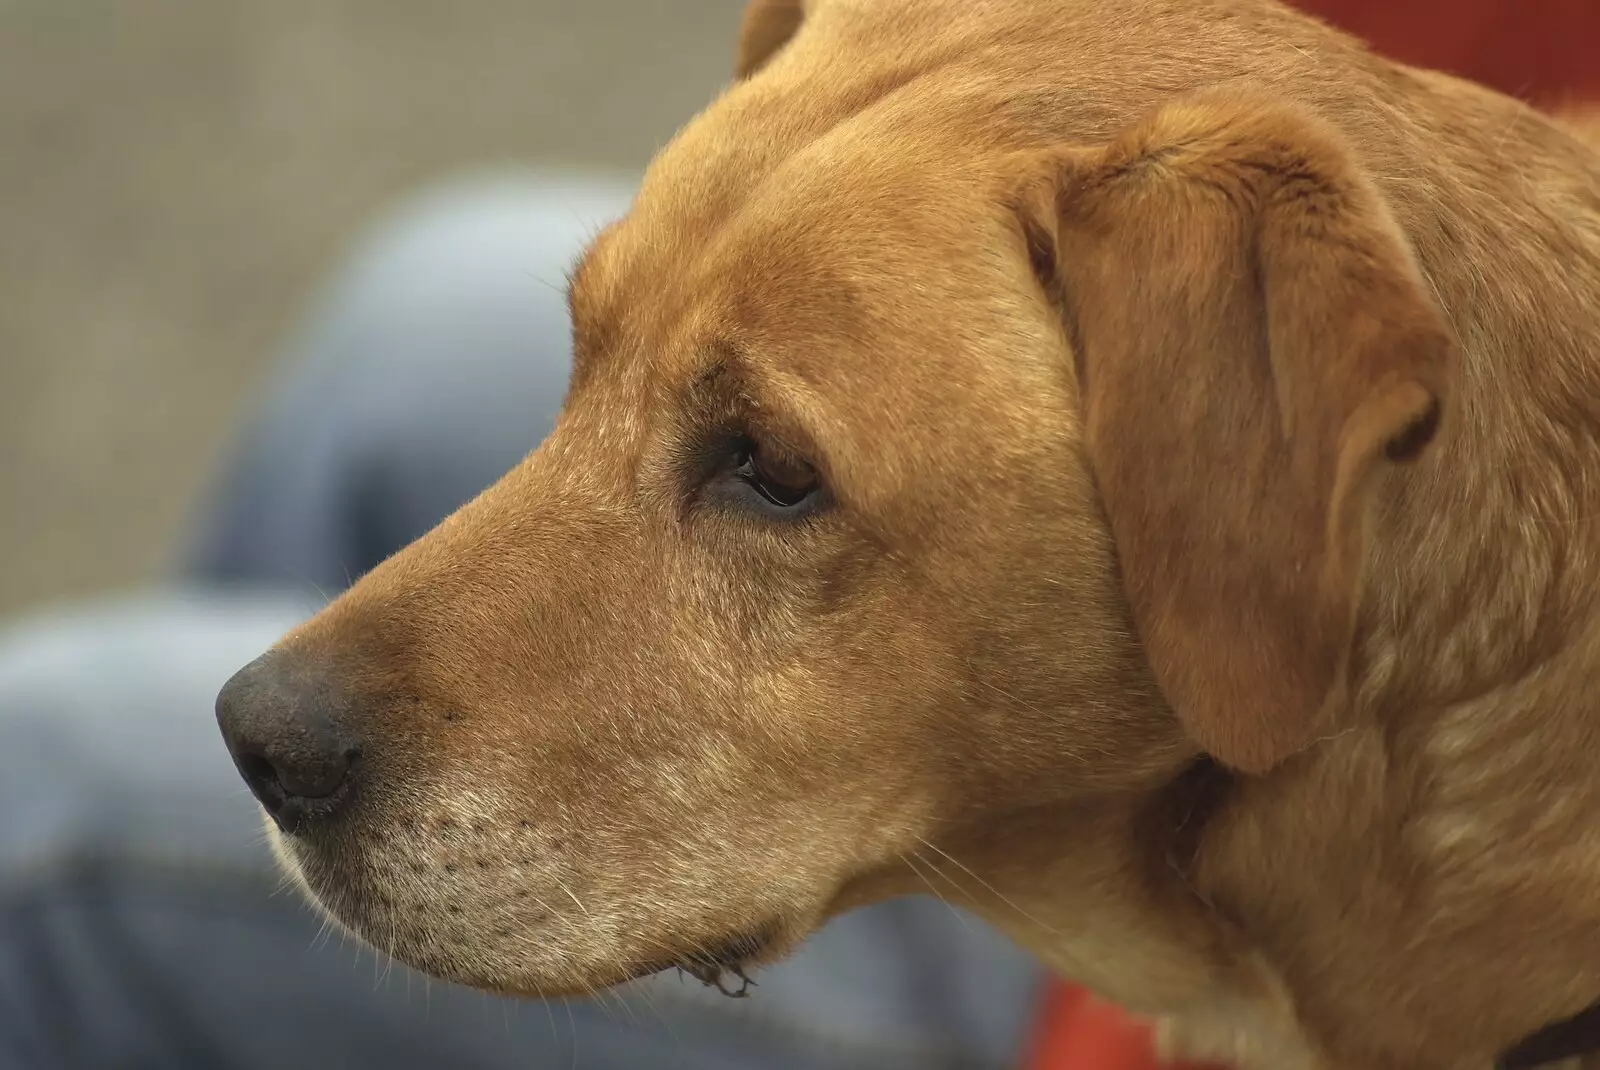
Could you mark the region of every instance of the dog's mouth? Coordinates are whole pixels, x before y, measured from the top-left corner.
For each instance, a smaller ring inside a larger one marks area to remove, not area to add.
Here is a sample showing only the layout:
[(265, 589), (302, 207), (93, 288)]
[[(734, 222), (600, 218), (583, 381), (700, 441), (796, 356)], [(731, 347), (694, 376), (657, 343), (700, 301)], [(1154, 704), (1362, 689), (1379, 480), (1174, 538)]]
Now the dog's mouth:
[[(328, 858), (329, 846), (273, 828), (271, 838), (282, 866), (340, 927), (425, 973), (489, 990), (523, 994), (583, 993), (676, 970), (731, 998), (745, 998), (756, 984), (749, 974), (755, 964), (775, 958), (783, 949), (790, 928), (775, 917), (710, 940), (692, 935), (701, 926), (688, 924), (667, 945), (679, 949), (669, 957), (653, 957), (619, 969), (617, 960), (582, 963), (555, 953), (543, 961), (522, 959), (516, 946), (505, 946), (510, 934), (536, 932), (550, 923), (550, 912), (537, 892), (480, 895), (480, 885), (456, 856), (436, 856), (424, 851), (403, 851), (384, 840), (376, 860), (346, 849), (337, 861)], [(437, 877), (425, 887), (426, 901), (409, 888), (417, 874)], [(463, 960), (475, 963), (464, 971)]]
[(650, 964), (635, 972), (635, 980), (672, 969), (680, 971), (731, 998), (744, 998), (756, 983), (746, 971), (774, 942), (774, 926), (769, 926), (731, 936), (717, 943), (698, 947), (686, 954), (667, 961)]

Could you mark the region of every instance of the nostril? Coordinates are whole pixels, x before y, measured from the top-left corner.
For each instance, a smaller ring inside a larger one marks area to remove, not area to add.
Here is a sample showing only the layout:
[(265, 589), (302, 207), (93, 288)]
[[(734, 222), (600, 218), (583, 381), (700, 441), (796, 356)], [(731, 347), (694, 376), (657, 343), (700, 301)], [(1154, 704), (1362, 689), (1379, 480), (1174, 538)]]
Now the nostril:
[(237, 765), (252, 792), (268, 812), (275, 815), (281, 810), (288, 797), (275, 768), (265, 757), (255, 754), (241, 754), (238, 758)]
[(308, 800), (323, 800), (335, 795), (345, 783), (360, 751), (354, 747), (332, 752), (286, 746), (282, 754), (275, 753), (269, 748), (266, 753), (248, 753), (241, 755), (244, 775), (263, 790), (281, 797)]
[(251, 790), (264, 809), (284, 832), (294, 834), (307, 827), (308, 822), (330, 817), (348, 801), (353, 769), (360, 755), (358, 747), (313, 758), (295, 750), (282, 757), (270, 751), (242, 750), (236, 756), (237, 767)]
[(281, 758), (275, 755), (270, 764), (282, 789), (287, 795), (312, 800), (325, 799), (335, 794), (345, 782), (358, 751), (351, 747), (340, 751), (323, 751), (312, 747), (309, 751), (292, 749)]

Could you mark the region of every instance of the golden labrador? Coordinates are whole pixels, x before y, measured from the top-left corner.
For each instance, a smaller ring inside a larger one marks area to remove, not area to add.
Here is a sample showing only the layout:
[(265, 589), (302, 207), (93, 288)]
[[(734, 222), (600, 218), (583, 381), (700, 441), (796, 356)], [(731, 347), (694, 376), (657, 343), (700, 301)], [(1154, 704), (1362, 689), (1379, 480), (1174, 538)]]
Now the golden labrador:
[(1246, 1070), (1484, 1069), (1517, 1040), (1600, 1000), (1600, 158), (1540, 114), (1484, 88), (1394, 64), (1270, 0), (757, 0), (746, 17), (737, 82), (658, 155), (627, 218), (600, 234), (571, 280), (576, 367), (566, 408), (549, 440), (493, 488), (369, 576), (227, 685), (218, 713), (236, 760), (276, 822), (283, 859), (332, 916), (394, 955), (440, 976), (508, 993), (582, 992), (677, 963), (708, 979), (782, 954), (832, 913), (919, 887), (903, 857), (920, 853), (990, 918), (1067, 975), (1158, 1021), (1169, 1051), (1228, 1059)]

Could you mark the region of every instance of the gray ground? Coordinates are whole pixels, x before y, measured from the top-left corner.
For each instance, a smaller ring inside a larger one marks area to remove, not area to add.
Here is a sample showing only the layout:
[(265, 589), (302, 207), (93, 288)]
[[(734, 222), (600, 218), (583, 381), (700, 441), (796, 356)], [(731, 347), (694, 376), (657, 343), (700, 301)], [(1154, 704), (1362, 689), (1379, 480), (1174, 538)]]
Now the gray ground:
[(726, 80), (740, 0), (0, 0), (0, 611), (137, 582), (161, 569), (185, 512), (297, 308), (357, 228), (405, 194), (466, 169), (522, 163), (635, 168)]

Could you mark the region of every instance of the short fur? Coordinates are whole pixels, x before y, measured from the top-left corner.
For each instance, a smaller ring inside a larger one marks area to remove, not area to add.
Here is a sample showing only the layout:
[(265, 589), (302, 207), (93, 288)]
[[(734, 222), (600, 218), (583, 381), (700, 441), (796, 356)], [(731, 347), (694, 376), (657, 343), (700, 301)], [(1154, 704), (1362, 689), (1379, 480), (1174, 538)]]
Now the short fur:
[[(1517, 1038), (1600, 998), (1600, 159), (1551, 120), (1490, 90), (1378, 59), (1342, 34), (1267, 0), (771, 0), (752, 5), (735, 84), (658, 155), (627, 218), (602, 233), (572, 278), (576, 376), (555, 432), (523, 465), (285, 639), (279, 653), (330, 675), (364, 738), (362, 796), (340, 824), (284, 840), (283, 853), (328, 910), (379, 946), (431, 972), (496, 990), (587, 991), (748, 935), (776, 957), (834, 912), (935, 882), (1104, 995), (1159, 1019), (1170, 1051), (1230, 1058), (1244, 1070), (1482, 1070)], [(772, 519), (709, 494), (720, 443), (734, 432), (782, 446), (817, 466), (831, 500), (804, 520)]]

